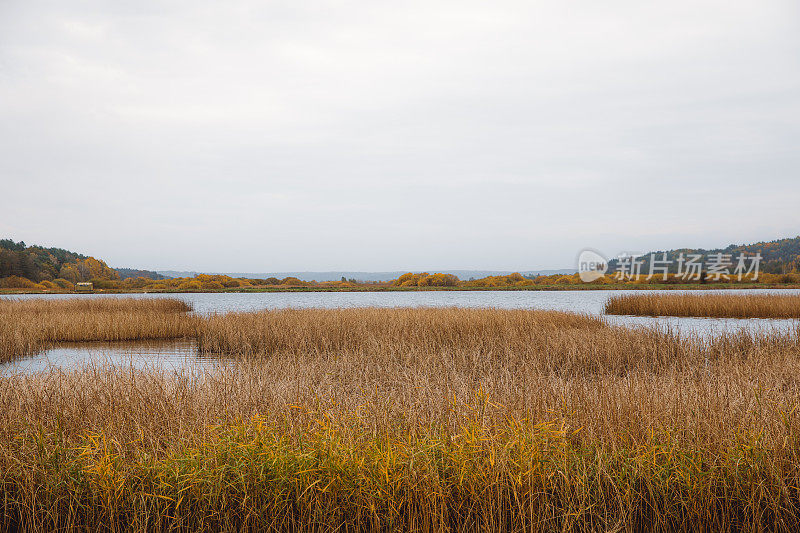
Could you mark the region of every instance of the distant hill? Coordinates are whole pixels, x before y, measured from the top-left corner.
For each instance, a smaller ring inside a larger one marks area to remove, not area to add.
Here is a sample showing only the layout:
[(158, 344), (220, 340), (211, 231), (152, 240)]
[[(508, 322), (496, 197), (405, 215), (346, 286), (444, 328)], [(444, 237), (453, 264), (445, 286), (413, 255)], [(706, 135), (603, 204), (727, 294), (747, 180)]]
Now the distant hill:
[[(698, 254), (702, 256), (702, 261), (706, 262), (709, 255), (721, 253), (731, 255), (734, 262), (740, 254), (750, 255), (761, 254), (762, 260), (760, 268), (761, 272), (773, 274), (782, 274), (796, 269), (800, 270), (800, 236), (796, 237), (762, 242), (751, 244), (731, 244), (723, 248), (709, 249), (692, 249), (688, 248), (671, 250), (661, 250), (647, 253), (640, 257), (643, 261), (642, 272), (646, 272), (649, 267), (649, 254), (655, 254), (657, 260), (661, 260), (663, 253), (667, 252), (667, 259), (673, 262), (670, 268), (672, 272), (677, 271), (677, 259), (682, 252), (686, 258), (689, 254)], [(613, 258), (609, 263), (609, 271), (615, 271), (619, 262)]]
[[(261, 279), (274, 278), (296, 278), (303, 281), (329, 281), (352, 280), (359, 282), (384, 282), (397, 279), (408, 271), (305, 271), (283, 272), (236, 272), (230, 273), (191, 271), (153, 271), (130, 268), (109, 268), (105, 262), (83, 254), (55, 247), (27, 246), (23, 241), (17, 242), (11, 239), (0, 239), (0, 278), (12, 279), (21, 278), (37, 283), (59, 279), (64, 279), (71, 282), (98, 280), (122, 280), (141, 277), (155, 281), (173, 278), (192, 278), (199, 274), (223, 274), (235, 278)], [(709, 255), (719, 253), (733, 255), (734, 262), (739, 253), (750, 255), (760, 253), (762, 257), (760, 272), (772, 274), (782, 274), (800, 269), (800, 236), (796, 237), (748, 244), (731, 244), (723, 248), (705, 249), (694, 249), (688, 248), (650, 252), (642, 256), (642, 273), (649, 270), (649, 256), (652, 252), (660, 258), (665, 251), (668, 259), (674, 261), (669, 271), (676, 272), (678, 255), (700, 254), (706, 263)], [(464, 281), (492, 276), (506, 276), (514, 272), (495, 270), (443, 270), (434, 268), (427, 271), (454, 275)], [(576, 273), (576, 269), (518, 270), (524, 277), (533, 278), (539, 275), (570, 275)], [(609, 271), (616, 271), (618, 262), (615, 258), (609, 261)]]
[(73, 283), (95, 279), (115, 280), (120, 276), (104, 262), (85, 255), (59, 248), (48, 248), (36, 245), (27, 246), (24, 241), (15, 242), (11, 239), (0, 239), (0, 278), (7, 278), (14, 277), (27, 279), (35, 283), (57, 279), (65, 279)]
[[(361, 282), (384, 282), (396, 279), (409, 271), (312, 271), (290, 272), (241, 272), (231, 273), (188, 271), (153, 271), (131, 268), (110, 268), (105, 262), (86, 255), (59, 248), (49, 248), (36, 245), (28, 246), (22, 241), (16, 242), (11, 239), (0, 239), (0, 278), (22, 278), (35, 283), (64, 279), (72, 283), (96, 280), (123, 280), (140, 277), (155, 281), (173, 278), (193, 278), (199, 274), (221, 274), (236, 278), (260, 279), (275, 278), (281, 279), (294, 278), (304, 281), (339, 281), (343, 279)], [(429, 272), (438, 272), (455, 275), (462, 280), (478, 279), (490, 276), (504, 276), (514, 273), (510, 271), (488, 270), (450, 270), (430, 269)], [(533, 277), (538, 275), (573, 274), (575, 269), (525, 270), (519, 272), (524, 276)]]
[[(161, 275), (170, 278), (194, 277), (198, 274), (223, 274), (235, 278), (264, 279), (272, 277), (280, 279), (292, 277), (305, 281), (339, 281), (343, 278), (350, 280), (365, 281), (390, 281), (398, 278), (409, 271), (396, 271), (371, 272), (363, 271), (313, 271), (291, 272), (226, 272), (164, 271), (157, 271)], [(467, 270), (449, 270), (431, 269), (427, 272), (438, 272), (455, 275), (462, 280), (477, 279), (489, 276), (501, 276), (513, 273), (513, 271)], [(561, 274), (574, 274), (576, 269), (558, 269), (556, 270), (528, 270), (519, 272), (525, 276)]]
[(141, 277), (153, 280), (162, 280), (168, 278), (154, 271), (134, 269), (128, 268), (115, 268), (116, 272), (118, 273), (121, 280), (124, 280), (130, 278), (136, 278)]

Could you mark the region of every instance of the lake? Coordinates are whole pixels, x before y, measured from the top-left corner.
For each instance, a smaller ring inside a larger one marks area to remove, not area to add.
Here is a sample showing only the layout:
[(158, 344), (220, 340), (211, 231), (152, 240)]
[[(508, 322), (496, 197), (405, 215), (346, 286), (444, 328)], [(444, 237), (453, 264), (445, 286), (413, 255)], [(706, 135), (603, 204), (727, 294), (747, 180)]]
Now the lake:
[[(380, 292), (302, 292), (141, 294), (119, 295), (92, 294), (76, 295), (17, 295), (0, 297), (21, 299), (38, 298), (107, 298), (123, 297), (144, 298), (176, 298), (189, 302), (197, 313), (204, 314), (289, 308), (415, 307), (490, 307), (508, 309), (536, 309), (565, 311), (600, 316), (609, 296), (642, 291), (575, 290), (571, 291), (448, 291)], [(177, 369), (189, 365), (219, 364), (218, 358), (199, 357), (193, 340), (138, 343), (74, 343), (55, 346), (39, 354), (0, 365), (0, 374), (38, 372), (54, 368), (69, 369), (88, 363), (128, 364), (138, 368), (159, 366)], [(727, 331), (747, 330), (752, 331), (786, 330), (799, 326), (796, 320), (604, 316), (609, 323), (632, 327), (658, 325), (672, 328), (684, 334), (708, 337)], [(703, 291), (703, 294), (718, 293), (800, 293), (799, 289), (747, 289), (749, 290)]]

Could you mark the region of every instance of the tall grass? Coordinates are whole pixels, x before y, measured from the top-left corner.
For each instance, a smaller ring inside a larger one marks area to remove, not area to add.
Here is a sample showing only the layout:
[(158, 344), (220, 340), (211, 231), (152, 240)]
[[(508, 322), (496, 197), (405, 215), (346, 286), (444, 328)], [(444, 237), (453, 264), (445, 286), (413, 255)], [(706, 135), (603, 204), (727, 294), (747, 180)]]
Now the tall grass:
[(634, 333), (624, 328), (609, 327), (599, 318), (554, 311), (446, 308), (358, 308), (354, 309), (294, 309), (230, 314), (205, 318), (198, 329), (198, 343), (202, 351), (247, 359), (290, 356), (327, 362), (331, 357), (343, 358), (344, 354), (359, 358), (353, 364), (365, 372), (376, 364), (438, 365), (445, 361), (463, 368), (500, 365), (508, 372), (535, 369), (558, 374), (593, 373), (603, 370), (621, 373), (643, 365), (675, 364), (675, 349), (691, 350), (687, 342), (670, 333), (651, 331)]
[(177, 299), (97, 298), (42, 299), (24, 300), (0, 300), (0, 361), (6, 361), (16, 357), (33, 354), (56, 342), (91, 341), (115, 341), (175, 338), (194, 335), (197, 319), (188, 313), (192, 308), (186, 303)]
[(268, 530), (560, 531), (567, 530), (793, 530), (800, 526), (800, 342), (797, 334), (727, 334), (714, 340), (680, 337), (664, 330), (614, 328), (592, 318), (549, 312), (440, 309), (295, 310), (208, 317), (197, 327), (204, 347), (232, 354), (238, 362), (173, 371), (91, 366), (72, 371), (0, 377), (0, 502), (5, 529)]
[(453, 308), (384, 308), (326, 309), (283, 309), (271, 311), (232, 313), (211, 316), (204, 320), (199, 333), (199, 342), (204, 351), (242, 356), (262, 356), (276, 353), (309, 354), (343, 351), (388, 350), (403, 352), (410, 350), (435, 351), (454, 349), (462, 351), (501, 352), (527, 349), (532, 339), (561, 331), (597, 331), (606, 327), (600, 318), (557, 312), (534, 312), (519, 310)]
[(743, 318), (800, 318), (800, 295), (796, 294), (680, 294), (663, 294), (641, 293), (643, 294), (611, 296), (605, 306), (606, 314), (656, 316)]

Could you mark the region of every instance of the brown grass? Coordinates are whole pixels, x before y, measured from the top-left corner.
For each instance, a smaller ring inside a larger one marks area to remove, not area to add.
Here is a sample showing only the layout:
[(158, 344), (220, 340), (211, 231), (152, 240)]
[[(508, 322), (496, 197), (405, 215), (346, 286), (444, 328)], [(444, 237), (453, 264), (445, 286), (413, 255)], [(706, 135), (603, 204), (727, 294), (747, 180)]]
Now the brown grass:
[(674, 364), (676, 347), (687, 347), (688, 343), (671, 334), (652, 331), (634, 333), (624, 328), (610, 328), (599, 318), (554, 311), (446, 308), (405, 308), (393, 309), (364, 308), (360, 309), (290, 309), (249, 313), (234, 313), (204, 319), (199, 329), (199, 344), (201, 351), (247, 359), (286, 356), (327, 359), (333, 354), (347, 353), (367, 358), (376, 353), (412, 363), (433, 365), (446, 356), (469, 367), (497, 364), (514, 373), (522, 366), (556, 374), (609, 372), (622, 373), (643, 365)]
[(643, 294), (611, 296), (604, 307), (607, 314), (653, 316), (708, 317), (731, 318), (800, 318), (800, 294), (670, 294), (641, 293)]
[(140, 340), (175, 338), (194, 335), (197, 319), (188, 313), (192, 308), (179, 299), (99, 298), (81, 298), (55, 299), (39, 298), (23, 300), (0, 300), (0, 362), (35, 353), (54, 343), (62, 342), (109, 341)]
[(466, 308), (391, 308), (319, 309), (285, 309), (270, 311), (233, 313), (211, 316), (203, 321), (198, 341), (205, 351), (243, 356), (265, 356), (282, 353), (310, 355), (338, 351), (361, 351), (376, 349), (404, 352), (411, 350), (434, 351), (457, 349), (461, 351), (500, 352), (526, 349), (532, 338), (559, 331), (584, 330), (594, 331), (607, 328), (601, 319), (561, 312), (535, 312), (516, 310), (465, 309)]
[(665, 331), (614, 328), (592, 318), (550, 312), (449, 309), (358, 309), (350, 310), (288, 310), (209, 317), (199, 326), (202, 346), (234, 355), (238, 363), (173, 372), (104, 367), (0, 378), (0, 500), (6, 529), (273, 530), (561, 531), (566, 530), (793, 530), (800, 526), (800, 344), (797, 333), (761, 335), (729, 334), (712, 341), (682, 338)]

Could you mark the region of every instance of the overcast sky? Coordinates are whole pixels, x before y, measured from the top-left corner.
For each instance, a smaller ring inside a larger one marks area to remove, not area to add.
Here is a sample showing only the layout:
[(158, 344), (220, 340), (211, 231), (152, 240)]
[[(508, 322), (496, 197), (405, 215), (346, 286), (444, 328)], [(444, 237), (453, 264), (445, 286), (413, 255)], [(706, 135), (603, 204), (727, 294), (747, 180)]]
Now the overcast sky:
[(0, 0), (0, 236), (88, 253), (117, 266), (215, 271), (368, 270), (471, 268), (524, 270), (573, 266), (577, 252), (587, 245), (605, 252), (715, 246), (794, 236), (800, 233), (800, 4), (795, 0), (718, 1), (386, 2), (182, 2), (84, 2)]

